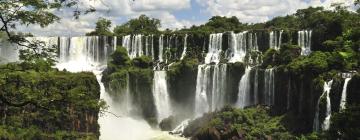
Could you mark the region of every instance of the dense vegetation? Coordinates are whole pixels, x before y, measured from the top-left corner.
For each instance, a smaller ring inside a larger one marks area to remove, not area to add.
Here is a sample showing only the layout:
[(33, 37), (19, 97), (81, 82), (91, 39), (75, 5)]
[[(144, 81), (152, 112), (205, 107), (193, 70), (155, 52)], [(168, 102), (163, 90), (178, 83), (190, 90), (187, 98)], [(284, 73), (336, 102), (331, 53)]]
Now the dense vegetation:
[(71, 73), (64, 71), (58, 71), (54, 69), (42, 69), (39, 64), (32, 65), (21, 63), (11, 63), (0, 66), (0, 85), (1, 89), (0, 102), (1, 119), (0, 128), (0, 139), (21, 139), (25, 138), (32, 139), (68, 139), (83, 138), (96, 139), (99, 135), (99, 128), (97, 120), (100, 109), (104, 104), (99, 101), (100, 93), (100, 89), (95, 76), (91, 73)]

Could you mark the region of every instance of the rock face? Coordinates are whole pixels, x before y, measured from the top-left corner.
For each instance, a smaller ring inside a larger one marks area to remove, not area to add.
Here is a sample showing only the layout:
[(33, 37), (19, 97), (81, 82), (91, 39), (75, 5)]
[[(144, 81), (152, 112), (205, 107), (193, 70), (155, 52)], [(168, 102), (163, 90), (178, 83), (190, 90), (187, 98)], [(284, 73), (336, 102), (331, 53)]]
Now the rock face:
[[(81, 138), (90, 138), (97, 139), (99, 135), (99, 126), (97, 122), (99, 110), (100, 89), (95, 76), (91, 73), (74, 73), (52, 71), (48, 72), (43, 72), (26, 71), (22, 72), (6, 72), (1, 74), (7, 76), (3, 84), (0, 85), (2, 94), (0, 103), (1, 121), (0, 125), (3, 132), (9, 132), (0, 134), (0, 138), (11, 139), (25, 138), (34, 139), (41, 139), (68, 138), (72, 139)], [(23, 105), (17, 106), (7, 103), (6, 101), (18, 104), (24, 103)], [(17, 133), (14, 135), (11, 133)]]

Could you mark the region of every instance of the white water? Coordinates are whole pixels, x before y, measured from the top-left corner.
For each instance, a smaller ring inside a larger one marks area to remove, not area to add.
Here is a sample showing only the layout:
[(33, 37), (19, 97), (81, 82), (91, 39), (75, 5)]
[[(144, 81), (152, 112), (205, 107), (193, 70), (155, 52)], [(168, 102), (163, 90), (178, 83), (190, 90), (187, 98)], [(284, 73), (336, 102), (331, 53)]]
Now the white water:
[(184, 60), (182, 59), (186, 56), (187, 46), (187, 41), (188, 35), (186, 34), (184, 38), (184, 45), (182, 54), (180, 60)]
[(238, 107), (243, 108), (251, 104), (250, 101), (250, 88), (251, 90), (250, 83), (250, 76), (252, 68), (251, 67), (247, 67), (245, 71), (245, 73), (242, 77), (239, 83), (239, 89), (237, 103), (236, 103)]
[(163, 39), (164, 35), (160, 35), (159, 40), (159, 54), (158, 52), (159, 56), (159, 61), (162, 62), (163, 62), (163, 54), (164, 44)]
[(305, 30), (301, 31), (298, 31), (298, 46), (300, 46), (302, 51), (301, 50), (301, 55), (309, 55), (311, 52), (311, 43), (312, 31), (310, 30)]
[(158, 122), (168, 117), (172, 114), (170, 98), (169, 96), (166, 78), (166, 71), (154, 71), (154, 78), (153, 95), (157, 112), (157, 118)]
[(326, 93), (325, 92), (326, 96), (326, 114), (325, 114), (326, 116), (322, 126), (323, 131), (324, 130), (328, 130), (330, 126), (331, 111), (331, 107), (330, 92), (333, 80), (331, 80), (328, 84), (324, 86), (324, 90)]
[(196, 87), (195, 104), (195, 116), (198, 117), (202, 115), (204, 113), (208, 111), (209, 111), (209, 106), (207, 96), (207, 81), (209, 81), (208, 79), (210, 76), (210, 67), (208, 67), (205, 65), (200, 65), (198, 66), (197, 81)]
[(350, 78), (346, 78), (344, 84), (341, 96), (340, 106), (340, 110), (343, 110), (347, 107), (345, 106), (346, 104), (347, 99), (346, 101), (347, 95), (347, 88), (348, 82), (352, 79)]
[(220, 61), (220, 57), (222, 50), (222, 39), (223, 33), (219, 33), (215, 34), (211, 34), (210, 36), (208, 52), (206, 55), (205, 59), (205, 63), (207, 64), (212, 63), (216, 63), (217, 65)]
[(230, 63), (239, 62), (243, 62), (246, 55), (247, 50), (246, 46), (247, 42), (246, 37), (247, 31), (246, 31), (236, 34), (233, 32), (231, 32), (231, 43), (230, 41), (231, 46), (230, 46), (233, 53), (229, 60)]
[(264, 85), (265, 88), (264, 89), (265, 104), (268, 105), (274, 105), (274, 101), (275, 85), (275, 78), (274, 69), (272, 68), (270, 69), (266, 69), (265, 71), (264, 78), (265, 76)]
[(271, 31), (270, 34), (269, 44), (270, 48), (277, 50), (279, 50), (281, 46), (282, 35), (283, 31), (282, 30), (280, 31)]
[(206, 112), (210, 111), (214, 111), (223, 107), (224, 105), (224, 98), (226, 82), (227, 65), (223, 64), (225, 65), (199, 65), (198, 68), (197, 83), (196, 87), (195, 104), (195, 116), (199, 116)]
[(313, 126), (313, 130), (315, 131), (319, 131), (320, 129), (319, 115), (320, 107), (319, 107), (321, 99), (322, 98), (325, 96), (326, 100), (326, 116), (322, 124), (321, 125), (322, 130), (326, 130), (328, 129), (330, 125), (331, 109), (330, 97), (329, 95), (330, 93), (333, 80), (326, 82), (324, 84), (323, 94), (319, 97), (317, 104), (315, 115)]
[(258, 102), (259, 99), (258, 98), (258, 87), (259, 89), (258, 81), (259, 77), (258, 74), (259, 76), (258, 72), (258, 68), (255, 69), (254, 82), (254, 104), (258, 104), (259, 100)]

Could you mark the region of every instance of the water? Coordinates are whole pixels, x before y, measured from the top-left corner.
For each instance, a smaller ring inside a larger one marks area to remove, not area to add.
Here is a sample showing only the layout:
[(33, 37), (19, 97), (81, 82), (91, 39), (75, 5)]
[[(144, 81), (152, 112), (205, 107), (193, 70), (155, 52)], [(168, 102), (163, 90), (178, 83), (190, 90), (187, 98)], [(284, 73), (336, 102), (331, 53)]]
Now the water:
[(247, 43), (246, 34), (247, 36), (247, 31), (246, 31), (236, 34), (233, 32), (231, 32), (231, 39), (230, 46), (233, 53), (229, 60), (230, 63), (239, 62), (243, 62), (246, 55), (247, 49), (246, 47)]
[(163, 36), (164, 38), (164, 35), (160, 35), (159, 40), (159, 54), (158, 52), (159, 56), (159, 61), (161, 62), (165, 61), (163, 59), (163, 55), (164, 49), (163, 51), (164, 47), (164, 43), (163, 40), (164, 42)]
[(340, 106), (340, 110), (344, 110), (346, 108), (345, 104), (346, 106), (347, 90), (348, 82), (352, 79), (350, 78), (346, 78), (344, 84), (341, 96)]
[(258, 81), (259, 77), (258, 70), (256, 67), (255, 71), (254, 80), (254, 104), (258, 104), (258, 99), (259, 101), (258, 96), (258, 91), (259, 85)]
[(206, 112), (210, 111), (214, 111), (223, 107), (225, 103), (224, 102), (224, 98), (226, 91), (226, 80), (227, 66), (228, 65), (225, 64), (221, 65), (199, 65), (198, 68), (197, 83), (196, 87), (195, 104), (195, 116), (199, 116)]
[(159, 122), (164, 119), (168, 117), (172, 114), (170, 98), (169, 96), (166, 78), (166, 71), (154, 71), (154, 80), (153, 95), (157, 112), (157, 119)]
[(321, 125), (322, 130), (326, 130), (328, 129), (330, 125), (331, 109), (330, 97), (329, 95), (330, 93), (333, 80), (326, 82), (324, 84), (323, 94), (319, 97), (317, 104), (315, 115), (313, 126), (314, 131), (318, 131), (320, 130), (319, 113), (320, 107), (319, 107), (321, 99), (322, 98), (325, 96), (326, 100), (326, 110), (325, 119)]
[(280, 31), (271, 31), (270, 34), (269, 44), (270, 48), (277, 50), (279, 50), (281, 45), (282, 35), (283, 31), (282, 30)]
[(298, 31), (298, 46), (302, 47), (301, 48), (301, 55), (309, 55), (311, 52), (311, 43), (312, 31), (310, 30), (304, 30), (302, 31)]
[(220, 57), (222, 50), (222, 41), (223, 33), (218, 33), (216, 34), (211, 34), (210, 36), (208, 52), (206, 55), (205, 59), (205, 63), (207, 64), (214, 63), (218, 64), (220, 61)]
[(324, 130), (328, 130), (330, 126), (331, 111), (331, 107), (330, 92), (333, 80), (332, 82), (332, 80), (328, 83), (326, 83), (328, 84), (324, 86), (324, 90), (326, 95), (326, 114), (325, 114), (326, 116), (322, 126), (323, 131)]
[(264, 94), (265, 104), (268, 105), (274, 105), (274, 101), (275, 85), (275, 73), (274, 68), (269, 68), (271, 69), (266, 69), (265, 71), (264, 78), (265, 76), (264, 85)]
[(242, 77), (239, 83), (239, 87), (238, 98), (236, 105), (241, 108), (243, 108), (251, 104), (250, 99), (250, 88), (251, 90), (250, 83), (250, 77), (252, 68), (251, 67), (247, 67), (245, 71), (245, 73)]
[(184, 60), (182, 59), (186, 56), (187, 46), (187, 41), (188, 35), (186, 34), (184, 38), (184, 45), (182, 54), (180, 60)]

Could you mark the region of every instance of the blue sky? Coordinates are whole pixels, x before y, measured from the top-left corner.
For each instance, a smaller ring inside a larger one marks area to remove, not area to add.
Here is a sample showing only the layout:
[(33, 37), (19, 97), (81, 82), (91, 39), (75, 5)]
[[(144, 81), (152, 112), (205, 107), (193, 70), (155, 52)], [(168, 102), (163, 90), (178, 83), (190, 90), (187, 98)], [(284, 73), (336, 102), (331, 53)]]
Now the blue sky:
[(98, 0), (79, 0), (83, 2), (79, 6), (84, 9), (90, 6), (97, 8), (97, 12), (90, 14), (81, 16), (79, 20), (74, 20), (72, 16), (72, 9), (63, 9), (60, 11), (54, 11), (58, 16), (62, 18), (60, 22), (51, 25), (45, 28), (37, 26), (20, 27), (19, 30), (25, 32), (31, 32), (36, 35), (41, 36), (77, 36), (82, 35), (94, 29), (96, 20), (101, 17), (109, 19), (113, 22), (113, 26), (124, 23), (130, 19), (135, 18), (142, 14), (144, 14), (151, 17), (160, 19), (162, 24), (162, 29), (170, 28), (171, 29), (178, 29), (185, 26), (188, 27), (205, 23), (210, 18), (215, 15), (226, 16), (236, 16), (241, 22), (250, 23), (254, 23), (267, 21), (277, 16), (282, 16), (296, 12), (296, 10), (309, 7), (310, 6), (322, 6), (329, 8), (332, 3), (343, 3), (348, 6), (352, 6), (354, 0), (134, 0), (102, 0), (102, 3)]

